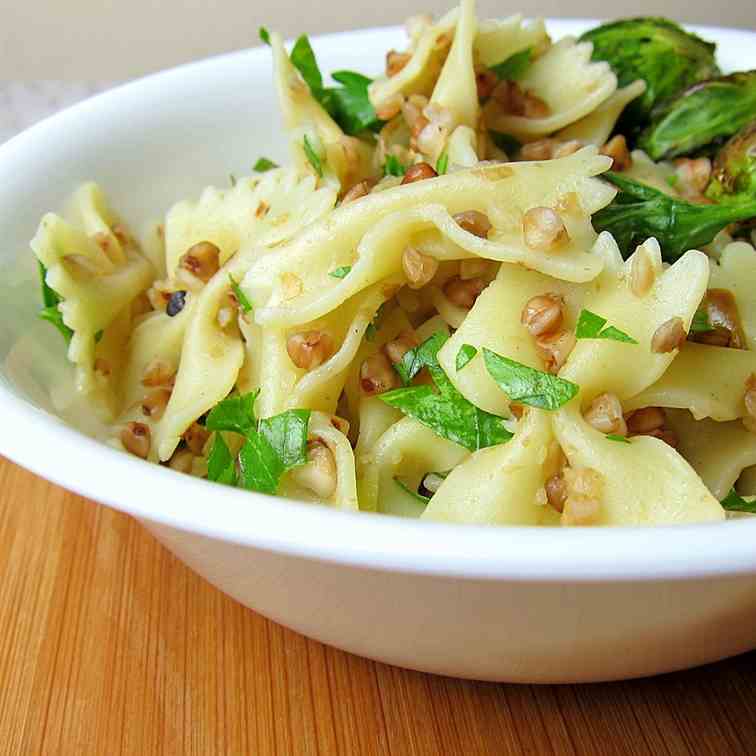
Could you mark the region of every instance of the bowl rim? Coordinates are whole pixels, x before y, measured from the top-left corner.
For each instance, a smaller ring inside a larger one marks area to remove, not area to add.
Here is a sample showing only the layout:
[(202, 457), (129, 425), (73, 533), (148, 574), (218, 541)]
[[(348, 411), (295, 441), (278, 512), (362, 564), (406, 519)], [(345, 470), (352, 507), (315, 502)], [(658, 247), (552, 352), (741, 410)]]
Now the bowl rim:
[[(247, 547), (372, 570), (435, 575), (478, 580), (589, 582), (686, 579), (756, 573), (756, 518), (707, 524), (646, 527), (588, 528), (497, 527), (426, 522), (364, 512), (348, 512), (230, 488), (221, 489), (218, 484), (174, 473), (165, 467), (148, 464), (93, 439), (13, 393), (4, 376), (0, 379), (0, 406), (7, 430), (0, 435), (0, 454), (64, 488), (150, 522)], [(116, 106), (123, 95), (139, 94), (140, 88), (161, 85), (167, 77), (190, 75), (195, 70), (238, 63), (268, 52), (258, 47), (190, 62), (122, 84), (46, 118), (0, 146), (0, 162), (11, 161), (33, 143), (95, 111)], [(381, 27), (312, 37), (315, 49), (362, 36), (397, 35), (400, 27)], [(755, 31), (706, 26), (687, 26), (694, 31), (719, 36), (756, 37)], [(545, 19), (568, 30), (595, 23), (594, 19)], [(83, 459), (91, 460), (86, 477), (78, 478)]]

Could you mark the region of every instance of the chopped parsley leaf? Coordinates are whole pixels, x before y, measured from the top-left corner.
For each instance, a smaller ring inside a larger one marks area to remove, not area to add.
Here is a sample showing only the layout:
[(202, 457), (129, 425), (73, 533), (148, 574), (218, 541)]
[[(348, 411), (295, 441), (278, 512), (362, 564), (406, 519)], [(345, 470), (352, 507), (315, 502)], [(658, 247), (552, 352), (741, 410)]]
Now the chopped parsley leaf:
[(231, 431), (244, 436), (254, 429), (257, 423), (254, 408), (254, 404), (259, 394), (259, 390), (243, 395), (236, 395), (228, 397), (216, 405), (209, 413), (206, 420), (206, 430), (211, 431)]
[(275, 162), (265, 157), (260, 157), (253, 166), (253, 170), (260, 173), (268, 171), (279, 167)]
[(576, 339), (606, 339), (633, 344), (639, 344), (636, 340), (613, 326), (603, 327), (608, 323), (606, 319), (588, 310), (583, 309), (579, 316), (576, 328)]
[(235, 461), (222, 435), (219, 432), (214, 435), (213, 443), (208, 458), (208, 480), (234, 486), (237, 484), (237, 477)]
[(343, 279), (348, 275), (352, 268), (352, 266), (341, 266), (329, 272), (329, 276), (339, 279)]
[(438, 331), (432, 336), (420, 345), (409, 350), (404, 354), (400, 362), (396, 363), (394, 367), (406, 387), (412, 380), (423, 368), (433, 365), (438, 365), (437, 356), (438, 351), (448, 339), (447, 335), (442, 331)]
[(306, 157), (319, 177), (323, 178), (323, 165), (320, 157), (313, 147), (307, 135), (304, 135), (303, 147)]
[(691, 325), (690, 333), (705, 333), (713, 331), (714, 328), (709, 319), (708, 312), (704, 309), (698, 309), (694, 315)]
[(457, 353), (455, 365), (457, 371), (461, 370), (476, 356), (478, 352), (477, 348), (469, 344), (463, 344)]
[(668, 185), (673, 188), (677, 187), (679, 183), (679, 178), (676, 174), (672, 174), (674, 175), (667, 176), (665, 180)]
[(66, 326), (63, 320), (63, 316), (58, 306), (64, 299), (46, 283), (47, 269), (41, 261), (38, 261), (38, 265), (43, 305), (43, 309), (38, 313), (38, 317), (51, 323), (61, 334), (64, 338), (69, 345), (73, 335), (73, 330)]
[(290, 56), (292, 63), (297, 69), (308, 86), (312, 95), (334, 119), (346, 134), (353, 135), (369, 130), (378, 132), (384, 123), (377, 116), (368, 96), (368, 87), (373, 82), (370, 78), (353, 71), (343, 70), (334, 72), (330, 75), (341, 87), (324, 87), (323, 77), (307, 35), (298, 37)]
[(721, 503), (723, 508), (728, 511), (735, 511), (756, 514), (756, 501), (748, 501), (739, 495), (733, 488)]
[(252, 311), (253, 307), (249, 299), (239, 284), (229, 272), (229, 278), (233, 292), (243, 312), (248, 313)]
[[(208, 461), (208, 479), (214, 480), (265, 493), (275, 494), (281, 477), (286, 470), (307, 463), (307, 439), (310, 410), (288, 410), (273, 417), (257, 420), (254, 411), (254, 404), (260, 390), (245, 395), (229, 397), (214, 407), (207, 417), (206, 428), (216, 432)], [(236, 465), (219, 431), (231, 431), (246, 437), (238, 456), (240, 475), (236, 478)]]
[(383, 168), (384, 176), (393, 176), (400, 177), (404, 176), (406, 172), (406, 168), (395, 155), (388, 154)]
[(365, 340), (372, 342), (376, 337), (385, 308), (385, 304), (382, 304), (377, 310), (372, 320), (368, 325), (365, 332)]
[(398, 478), (394, 478), (394, 482), (406, 493), (413, 498), (422, 503), (427, 505), (431, 498), (424, 496), (417, 491), (411, 489), (402, 481)]
[(297, 69), (315, 97), (319, 99), (317, 93), (323, 92), (323, 79), (313, 50), (310, 43), (309, 38), (305, 35), (301, 35), (296, 41), (294, 46), (290, 54), (290, 59), (295, 68)]
[(579, 392), (579, 386), (571, 382), (548, 373), (529, 367), (484, 348), (483, 351), (486, 368), (491, 376), (511, 401), (550, 411), (556, 410), (571, 400)]
[(348, 135), (354, 135), (368, 130), (373, 131), (379, 131), (384, 124), (377, 116), (368, 94), (368, 87), (372, 83), (371, 79), (356, 72), (343, 70), (331, 73), (331, 77), (343, 86), (329, 89), (332, 105), (332, 115), (337, 122)]
[(448, 338), (442, 331), (433, 336), (416, 350), (423, 356), (421, 360), (427, 364), (434, 386), (425, 385), (413, 386), (397, 389), (379, 395), (381, 400), (423, 423), (438, 435), (459, 444), (472, 451), (503, 443), (512, 438), (512, 433), (506, 429), (504, 419), (480, 409), (467, 400), (454, 386), (438, 363), (436, 355), (438, 349)]

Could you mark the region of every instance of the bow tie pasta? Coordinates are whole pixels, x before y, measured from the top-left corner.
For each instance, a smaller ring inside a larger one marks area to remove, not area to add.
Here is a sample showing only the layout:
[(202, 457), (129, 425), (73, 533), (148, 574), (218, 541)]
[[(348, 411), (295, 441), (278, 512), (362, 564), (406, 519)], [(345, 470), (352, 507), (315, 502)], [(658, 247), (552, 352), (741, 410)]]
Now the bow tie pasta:
[[(625, 22), (628, 44), (617, 46), (612, 24), (552, 42), (541, 19), (478, 20), (474, 0), (463, 0), (438, 20), (417, 15), (407, 23), (407, 49), (390, 51), (378, 76), (340, 69), (327, 78), (306, 35), (288, 48), (278, 33), (259, 30), (270, 51), (290, 166), (259, 157), (254, 173), (178, 201), (146, 238), (137, 241), (92, 182), (78, 189), (67, 213), (45, 215), (31, 245), (39, 262), (43, 303), (40, 316), (60, 331), (76, 370), (76, 388), (106, 425), (105, 442), (136, 457), (221, 484), (342, 509), (452, 523), (532, 527), (665, 524), (720, 521), (731, 511), (756, 513), (756, 279), (754, 168), (743, 149), (752, 143), (752, 126), (670, 122), (690, 86), (717, 71), (712, 47), (667, 21), (660, 50), (676, 35), (695, 47), (699, 68), (675, 66), (671, 57), (654, 69), (630, 48), (657, 26), (643, 18)], [(747, 86), (747, 75), (727, 86)]]

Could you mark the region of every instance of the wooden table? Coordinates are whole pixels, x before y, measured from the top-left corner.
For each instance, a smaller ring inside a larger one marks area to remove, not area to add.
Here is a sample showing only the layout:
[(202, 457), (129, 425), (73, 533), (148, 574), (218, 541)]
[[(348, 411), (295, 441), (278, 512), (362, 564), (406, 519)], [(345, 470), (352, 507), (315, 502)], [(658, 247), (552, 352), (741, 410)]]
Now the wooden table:
[(104, 755), (195, 754), (497, 754), (756, 754), (756, 653), (680, 674), (632, 682), (584, 686), (523, 686), (476, 683), (423, 675), (367, 661), (324, 646), (285, 629), (242, 607), (188, 570), (130, 518), (65, 492), (0, 458), (0, 754)]

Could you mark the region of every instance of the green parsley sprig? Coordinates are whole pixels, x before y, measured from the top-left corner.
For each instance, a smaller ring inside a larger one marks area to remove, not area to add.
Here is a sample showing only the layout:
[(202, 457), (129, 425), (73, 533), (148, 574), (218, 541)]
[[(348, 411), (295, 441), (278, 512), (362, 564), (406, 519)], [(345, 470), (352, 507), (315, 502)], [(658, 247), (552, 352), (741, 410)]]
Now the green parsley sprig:
[(291, 62), (307, 84), (313, 96), (335, 120), (346, 134), (353, 135), (369, 130), (379, 131), (384, 122), (378, 119), (368, 95), (368, 87), (372, 83), (371, 79), (356, 72), (343, 70), (331, 73), (332, 78), (342, 86), (325, 88), (322, 74), (308, 37), (302, 34), (296, 41), (290, 55)]
[(457, 372), (461, 370), (476, 356), (478, 352), (477, 348), (469, 344), (463, 344), (460, 348), (456, 356), (455, 365)]
[[(255, 415), (254, 405), (260, 390), (248, 394), (229, 397), (214, 407), (207, 417), (206, 429), (215, 433), (208, 461), (208, 479), (270, 494), (276, 493), (282, 476), (287, 470), (307, 463), (307, 438), (310, 414), (310, 410), (288, 410), (276, 416), (258, 420)], [(221, 435), (221, 431), (236, 433), (245, 438), (235, 462), (225, 441)]]
[(448, 338), (443, 332), (438, 332), (425, 342), (405, 355), (397, 370), (404, 380), (408, 381), (425, 366), (429, 370), (434, 386), (422, 385), (396, 389), (380, 395), (382, 401), (416, 419), (434, 431), (437, 435), (459, 444), (472, 451), (504, 443), (512, 438), (512, 433), (506, 428), (504, 419), (480, 409), (467, 400), (453, 385), (437, 361), (437, 352)]

